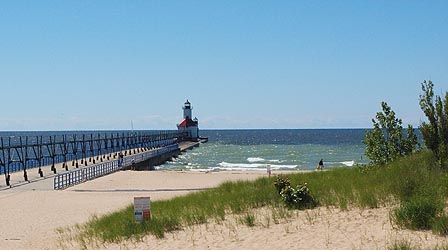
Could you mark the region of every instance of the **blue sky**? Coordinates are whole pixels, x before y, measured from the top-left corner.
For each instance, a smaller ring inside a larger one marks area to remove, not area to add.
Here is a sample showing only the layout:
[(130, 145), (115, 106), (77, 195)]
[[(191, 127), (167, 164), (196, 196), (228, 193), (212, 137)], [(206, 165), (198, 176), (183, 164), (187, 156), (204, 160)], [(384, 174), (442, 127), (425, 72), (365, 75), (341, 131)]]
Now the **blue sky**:
[(200, 128), (363, 128), (372, 126), (371, 120), (380, 109), (380, 101), (386, 101), (403, 121), (417, 126), (424, 117), (418, 105), (421, 81), (432, 79), (437, 94), (448, 92), (448, 1), (193, 1), (1, 1), (0, 8), (0, 74), (1, 98), (0, 130), (60, 130), (131, 129), (131, 119), (135, 129), (174, 129), (182, 115), (181, 107), (187, 98), (193, 103), (193, 115), (199, 118)]

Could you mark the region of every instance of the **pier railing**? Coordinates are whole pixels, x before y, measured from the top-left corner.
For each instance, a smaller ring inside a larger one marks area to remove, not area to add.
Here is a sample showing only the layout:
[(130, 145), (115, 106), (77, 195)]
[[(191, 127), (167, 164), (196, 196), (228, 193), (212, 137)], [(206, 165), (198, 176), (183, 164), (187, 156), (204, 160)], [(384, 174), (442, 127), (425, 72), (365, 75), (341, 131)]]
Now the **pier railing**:
[(75, 170), (70, 171), (63, 173), (54, 176), (54, 190), (61, 190), (105, 175), (118, 171), (125, 168), (131, 167), (132, 165), (169, 152), (175, 151), (179, 149), (179, 144), (176, 143), (171, 145), (156, 149), (146, 152), (134, 155), (124, 157), (124, 158), (107, 162), (101, 163)]
[(62, 163), (62, 169), (68, 171), (70, 166), (74, 168), (95, 164), (95, 159), (91, 159), (96, 156), (97, 160), (99, 155), (107, 156), (109, 161), (113, 153), (126, 150), (134, 150), (143, 148), (150, 149), (171, 144), (175, 141), (182, 141), (188, 136), (188, 132), (170, 131), (149, 131), (145, 132), (107, 133), (98, 134), (79, 132), (71, 134), (61, 134), (42, 136), (22, 136), (0, 137), (0, 174), (4, 174), (7, 187), (10, 186), (10, 173), (14, 172), (23, 171), (24, 181), (28, 181), (27, 169), (38, 168), (39, 175), (43, 177), (42, 166), (51, 166), (51, 170), (57, 175), (56, 163)]

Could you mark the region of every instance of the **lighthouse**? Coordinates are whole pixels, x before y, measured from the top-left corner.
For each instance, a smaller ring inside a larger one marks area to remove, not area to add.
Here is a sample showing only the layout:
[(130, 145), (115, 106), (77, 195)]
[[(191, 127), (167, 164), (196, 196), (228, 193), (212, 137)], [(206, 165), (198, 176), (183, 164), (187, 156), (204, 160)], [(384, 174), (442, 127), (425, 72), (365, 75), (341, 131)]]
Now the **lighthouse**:
[(192, 108), (191, 104), (188, 100), (184, 103), (183, 110), (183, 121), (177, 125), (179, 133), (180, 132), (188, 132), (188, 136), (194, 141), (198, 140), (199, 134), (198, 123), (198, 119), (196, 118), (195, 117), (193, 121), (192, 118)]

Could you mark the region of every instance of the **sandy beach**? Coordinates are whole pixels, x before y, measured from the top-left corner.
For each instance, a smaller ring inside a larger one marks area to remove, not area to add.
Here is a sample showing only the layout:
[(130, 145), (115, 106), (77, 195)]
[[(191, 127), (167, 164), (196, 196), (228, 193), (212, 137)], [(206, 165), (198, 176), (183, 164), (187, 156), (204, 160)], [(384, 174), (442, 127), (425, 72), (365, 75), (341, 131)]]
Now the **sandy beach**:
[(238, 218), (228, 218), (225, 223), (218, 224), (214, 223), (188, 228), (179, 232), (168, 234), (162, 241), (150, 235), (139, 242), (125, 242), (121, 244), (110, 244), (100, 249), (166, 249), (196, 249), (200, 250), (211, 249), (255, 249), (259, 250), (282, 249), (345, 249), (349, 250), (356, 249), (386, 249), (396, 242), (407, 241), (414, 247), (419, 247), (423, 249), (433, 249), (438, 246), (446, 245), (447, 239), (442, 237), (438, 237), (429, 232), (415, 232), (407, 230), (396, 230), (389, 224), (389, 209), (385, 208), (375, 209), (352, 209), (348, 211), (340, 211), (339, 209), (320, 208), (308, 211), (295, 211), (291, 218), (279, 221), (279, 223), (269, 222), (265, 219), (271, 212), (263, 209), (255, 211), (259, 219), (254, 227), (245, 226), (238, 222)]
[[(62, 241), (57, 229), (73, 227), (74, 225), (87, 222), (93, 215), (101, 215), (118, 210), (132, 203), (135, 196), (150, 196), (152, 200), (165, 199), (213, 187), (229, 180), (252, 180), (266, 175), (266, 172), (210, 172), (156, 171), (146, 172), (122, 171), (60, 191), (53, 191), (51, 178), (0, 191), (1, 231), (0, 249), (61, 249), (64, 245), (67, 250), (80, 248), (77, 244), (66, 239)], [(390, 223), (388, 208), (340, 211), (337, 209), (320, 208), (307, 211), (295, 211), (292, 217), (276, 222), (260, 219), (253, 228), (237, 223), (238, 219), (231, 216), (224, 223), (218, 224), (212, 222), (169, 234), (163, 239), (156, 239), (152, 236), (145, 237), (142, 242), (125, 242), (119, 245), (115, 244), (92, 246), (91, 249), (265, 249), (384, 249), (395, 241), (404, 239), (411, 241), (414, 245), (426, 248), (447, 243), (446, 238), (436, 236), (429, 232), (416, 232), (395, 229)], [(264, 218), (263, 214), (270, 213), (262, 209), (253, 212), (261, 215), (256, 218)]]

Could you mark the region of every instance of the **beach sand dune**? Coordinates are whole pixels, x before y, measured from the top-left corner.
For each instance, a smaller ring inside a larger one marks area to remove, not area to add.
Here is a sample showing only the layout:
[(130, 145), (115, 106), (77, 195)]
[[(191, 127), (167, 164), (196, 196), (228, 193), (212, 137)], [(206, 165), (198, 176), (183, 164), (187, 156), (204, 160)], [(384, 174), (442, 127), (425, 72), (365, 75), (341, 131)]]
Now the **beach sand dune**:
[[(253, 180), (267, 174), (263, 172), (214, 172), (210, 173), (196, 172), (162, 171), (140, 172), (122, 171), (61, 191), (51, 191), (52, 180), (48, 179), (6, 190), (0, 192), (1, 235), (0, 246), (1, 250), (17, 249), (79, 249), (79, 244), (69, 241), (70, 233), (68, 229), (77, 224), (87, 222), (93, 215), (101, 215), (124, 208), (132, 203), (135, 196), (150, 196), (152, 200), (168, 199), (173, 197), (216, 186), (226, 181), (235, 180)], [(90, 249), (264, 249), (384, 249), (395, 241), (407, 240), (416, 246), (431, 247), (445, 243), (446, 238), (436, 236), (429, 232), (416, 232), (395, 229), (390, 225), (388, 208), (341, 211), (337, 209), (320, 208), (306, 211), (293, 211), (293, 216), (278, 220), (268, 219), (272, 211), (264, 209), (254, 211), (257, 219), (255, 227), (249, 227), (239, 222), (238, 217), (230, 216), (222, 223), (211, 222), (169, 234), (163, 239), (156, 239), (152, 236), (145, 237), (142, 242), (125, 242), (121, 244), (91, 245)]]
[(414, 247), (421, 249), (433, 249), (447, 244), (447, 238), (436, 236), (429, 231), (425, 232), (418, 232), (395, 229), (390, 225), (389, 216), (389, 209), (385, 208), (371, 209), (354, 209), (343, 211), (337, 209), (319, 208), (314, 210), (302, 211), (294, 211), (291, 217), (280, 220), (276, 223), (267, 220), (271, 213), (270, 209), (261, 209), (254, 211), (257, 219), (256, 226), (248, 227), (240, 222), (241, 217), (235, 216), (230, 216), (224, 222), (218, 223), (211, 222), (206, 224), (187, 228), (181, 231), (167, 234), (164, 239), (157, 239), (153, 236), (148, 236), (138, 242), (128, 241), (118, 244), (96, 245), (91, 248), (112, 250), (125, 249), (160, 249), (164, 250), (177, 249), (195, 249), (199, 250), (214, 249), (253, 249), (260, 250), (283, 249), (345, 249), (349, 250), (356, 249), (387, 249), (395, 243), (402, 242), (408, 242)]

